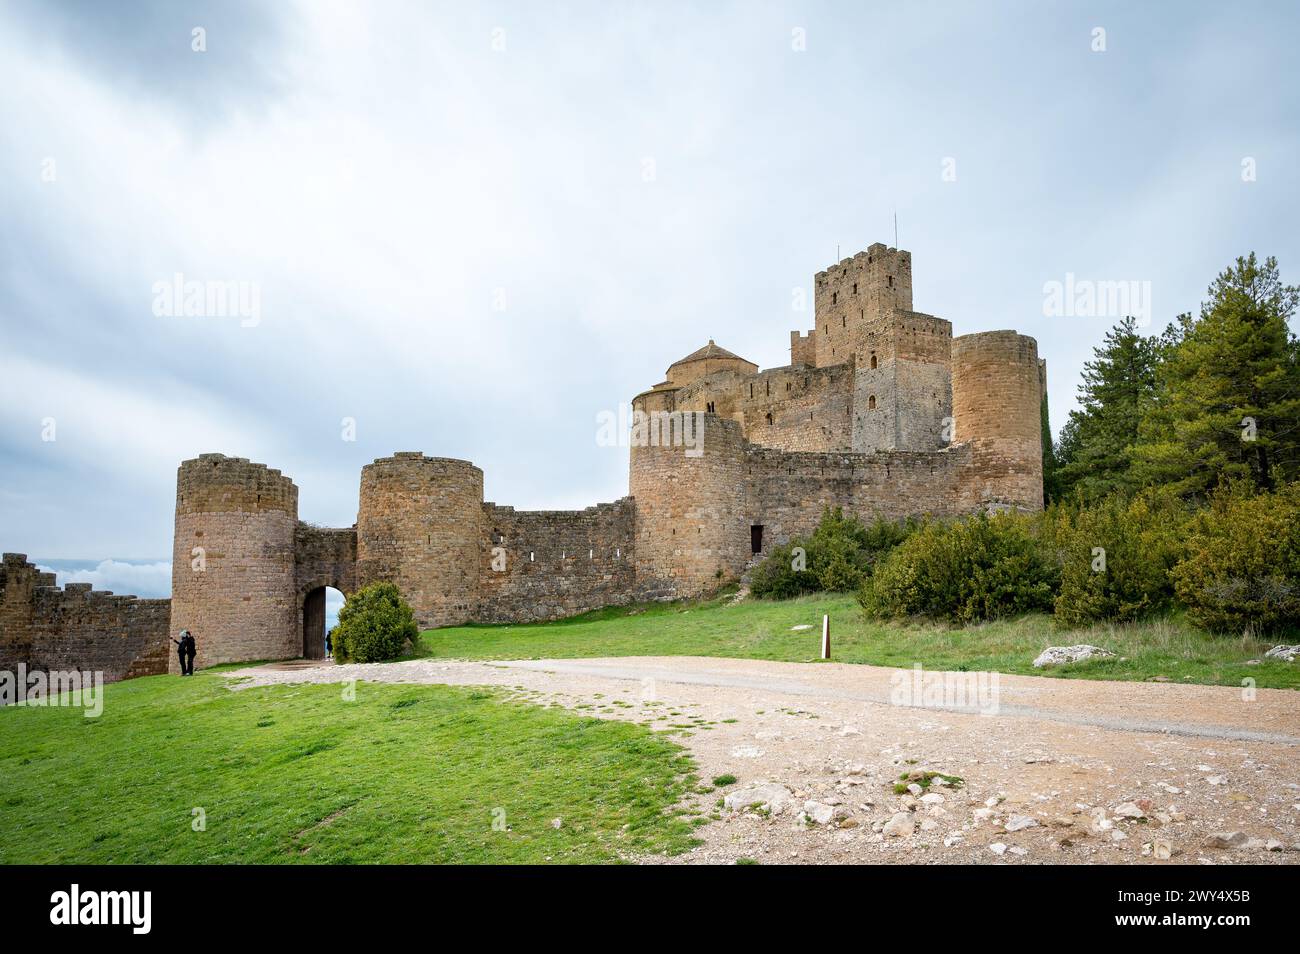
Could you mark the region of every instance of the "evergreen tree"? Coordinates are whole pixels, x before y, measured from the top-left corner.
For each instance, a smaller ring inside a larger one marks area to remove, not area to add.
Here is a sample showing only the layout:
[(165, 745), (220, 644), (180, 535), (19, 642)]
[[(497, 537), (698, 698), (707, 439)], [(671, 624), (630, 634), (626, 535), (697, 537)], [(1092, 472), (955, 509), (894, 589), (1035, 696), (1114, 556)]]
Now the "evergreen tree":
[(1072, 411), (1062, 431), (1056, 474), (1058, 496), (1078, 492), (1088, 501), (1134, 486), (1130, 472), (1133, 445), (1138, 441), (1140, 421), (1154, 391), (1159, 343), (1139, 333), (1135, 319), (1129, 316), (1108, 331), (1102, 345), (1094, 349), (1094, 359), (1086, 363), (1078, 390), (1079, 409)]
[(1178, 327), (1170, 326), (1160, 344), (1164, 359), (1159, 365), (1156, 396), (1141, 424), (1142, 438), (1135, 450), (1135, 472), (1146, 483), (1167, 483), (1184, 495), (1199, 496), (1226, 478), (1247, 478), (1258, 490), (1268, 490), (1300, 474), (1300, 346), (1287, 325), (1300, 300), (1300, 288), (1282, 285), (1274, 257), (1260, 264), (1252, 252), (1221, 273), (1210, 287), (1198, 320), (1183, 317)]

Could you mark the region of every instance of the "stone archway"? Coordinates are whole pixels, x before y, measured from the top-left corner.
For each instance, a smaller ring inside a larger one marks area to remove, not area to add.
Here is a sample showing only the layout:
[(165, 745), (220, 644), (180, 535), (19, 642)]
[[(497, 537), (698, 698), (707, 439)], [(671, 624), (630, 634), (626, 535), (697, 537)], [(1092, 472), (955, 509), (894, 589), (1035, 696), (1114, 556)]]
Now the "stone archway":
[(298, 523), (295, 542), (298, 619), (298, 632), (295, 644), (304, 659), (323, 659), (325, 655), (324, 641), (326, 620), (327, 589), (336, 589), (346, 598), (356, 589), (356, 529), (336, 529), (320, 528)]
[(302, 604), (303, 659), (325, 659), (325, 591), (338, 587), (317, 586), (303, 595)]

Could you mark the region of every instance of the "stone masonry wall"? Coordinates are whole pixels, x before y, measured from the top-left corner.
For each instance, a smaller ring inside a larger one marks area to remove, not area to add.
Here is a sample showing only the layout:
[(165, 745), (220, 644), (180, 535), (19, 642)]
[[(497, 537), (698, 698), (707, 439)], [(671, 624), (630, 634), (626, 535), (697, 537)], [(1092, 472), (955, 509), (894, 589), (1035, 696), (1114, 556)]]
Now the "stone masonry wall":
[(868, 523), (878, 518), (894, 519), (926, 515), (945, 517), (957, 514), (953, 490), (969, 463), (969, 449), (959, 446), (936, 452), (822, 453), (784, 453), (750, 445), (745, 454), (747, 504), (752, 524), (763, 525), (763, 552), (814, 530), (825, 507), (838, 507)]
[[(233, 661), (294, 658), (300, 654), (300, 606), (297, 599), (295, 559), (298, 490), (291, 480), (278, 471), (243, 459), (209, 453), (182, 463), (178, 470), (172, 589), (172, 630), (189, 629), (197, 640), (196, 666), (203, 667)], [(174, 655), (169, 665), (179, 671)]]
[(630, 497), (611, 503), (601, 504), (578, 511), (521, 511), (487, 502), (483, 506), (479, 599), (476, 619), (481, 622), (521, 622), (556, 619), (604, 606), (625, 604), (632, 598), (635, 566), (634, 547), (634, 509)]
[(322, 587), (333, 587), (347, 596), (356, 590), (357, 536), (355, 527), (343, 529), (323, 528), (300, 522), (295, 529), (295, 560), (296, 600), (299, 608), (298, 621), (298, 645), (303, 646), (303, 605), (308, 596)]
[(953, 344), (953, 410), (955, 421), (955, 440), (972, 444), (972, 466), (957, 489), (959, 507), (968, 512), (982, 507), (1001, 506), (1037, 510), (1043, 507), (1041, 401), (1044, 370), (1040, 368), (1035, 340), (1011, 331), (993, 331), (957, 337)]
[(477, 604), (482, 535), (483, 471), (466, 461), (425, 456), (417, 452), (403, 452), (373, 462), (362, 469), (357, 534), (357, 583), (362, 586), (381, 579), (395, 582), (411, 605), (421, 627), (456, 625), (471, 621)]
[[(671, 402), (671, 408), (680, 411), (709, 411), (742, 423), (747, 441), (788, 450), (849, 450), (852, 437), (853, 366), (848, 365), (829, 367), (790, 366), (771, 369), (749, 375), (731, 373), (711, 375), (677, 391)], [(647, 403), (639, 405), (649, 413)]]
[(895, 314), (912, 311), (912, 272), (910, 252), (876, 244), (816, 274), (814, 281), (814, 305), (816, 320), (815, 354), (817, 367), (825, 367), (856, 359), (861, 363), (874, 343), (883, 349), (887, 345), (877, 337)]
[(635, 552), (637, 593), (640, 598), (652, 599), (695, 595), (707, 591), (738, 572), (748, 559), (748, 529), (743, 462), (743, 439), (739, 423), (705, 414), (703, 444), (699, 456), (692, 456), (685, 448), (666, 446), (632, 447), (630, 458), (630, 487), (635, 503)]
[(55, 585), (55, 574), (38, 571), (22, 554), (5, 553), (0, 564), (0, 669), (14, 671), (22, 663), (30, 670), (70, 670), (103, 672), (106, 682), (168, 672), (170, 600), (145, 599), (93, 590), (89, 584), (67, 584), (61, 589)]

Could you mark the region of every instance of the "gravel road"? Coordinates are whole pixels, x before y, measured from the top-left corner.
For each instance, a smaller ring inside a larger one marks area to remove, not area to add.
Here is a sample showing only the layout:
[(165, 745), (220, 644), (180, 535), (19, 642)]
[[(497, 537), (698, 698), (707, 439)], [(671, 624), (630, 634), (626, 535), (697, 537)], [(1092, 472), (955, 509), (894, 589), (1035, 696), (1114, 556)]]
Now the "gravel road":
[[(742, 857), (766, 863), (1300, 863), (1300, 693), (1178, 684), (1106, 682), (981, 674), (926, 674), (860, 665), (808, 664), (700, 657), (623, 657), (590, 659), (471, 662), (422, 660), (372, 665), (277, 664), (228, 672), (241, 686), (302, 682), (384, 682), (498, 686), (538, 704), (583, 708), (583, 714), (641, 722), (680, 741), (695, 757), (702, 783), (728, 773), (739, 781), (687, 799), (691, 813), (713, 818), (697, 831), (704, 844), (684, 856), (634, 859), (650, 863), (730, 863)], [(900, 795), (893, 788), (908, 773), (915, 789)], [(948, 785), (924, 772), (936, 772), (962, 780)]]

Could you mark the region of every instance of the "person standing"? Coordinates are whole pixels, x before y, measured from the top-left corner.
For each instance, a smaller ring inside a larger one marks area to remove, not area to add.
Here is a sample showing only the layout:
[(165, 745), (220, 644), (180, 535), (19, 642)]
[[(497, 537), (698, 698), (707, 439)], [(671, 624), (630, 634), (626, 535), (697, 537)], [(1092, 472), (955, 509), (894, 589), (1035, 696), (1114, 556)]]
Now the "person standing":
[(179, 634), (179, 639), (169, 637), (172, 642), (177, 645), (177, 653), (182, 675), (188, 675), (186, 652), (190, 635), (188, 629), (182, 629)]
[(194, 660), (197, 653), (196, 641), (193, 635), (187, 630), (183, 638), (186, 661), (186, 675), (194, 675)]

